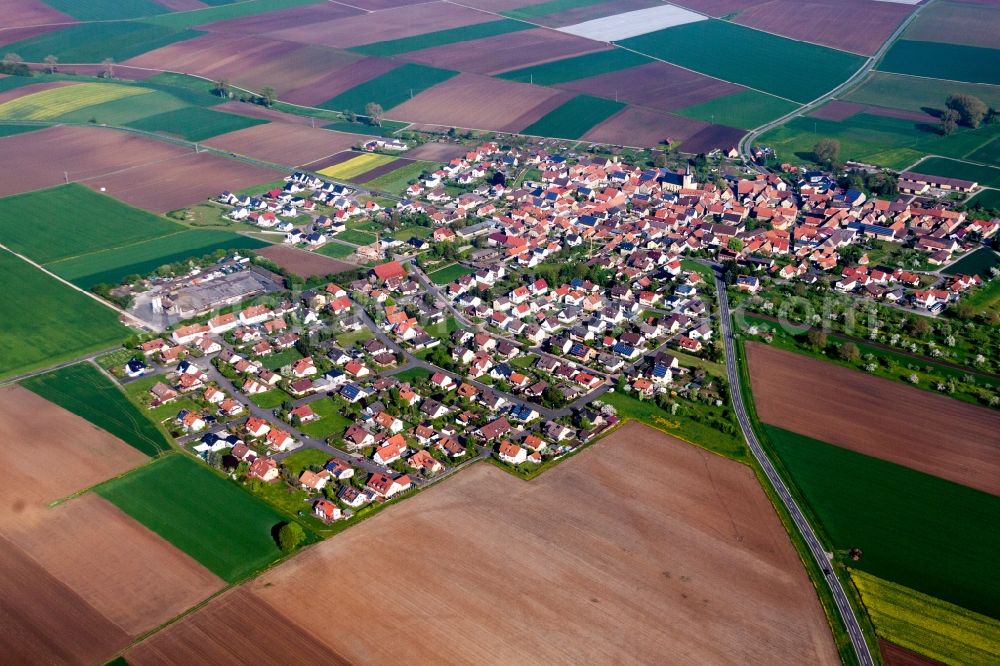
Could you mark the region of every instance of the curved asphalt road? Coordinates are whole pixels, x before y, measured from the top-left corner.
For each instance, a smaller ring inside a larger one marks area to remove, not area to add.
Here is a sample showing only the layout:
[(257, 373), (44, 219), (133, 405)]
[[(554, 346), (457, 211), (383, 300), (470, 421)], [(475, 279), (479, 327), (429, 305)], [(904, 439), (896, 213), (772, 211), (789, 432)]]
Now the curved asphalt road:
[(816, 535), (757, 439), (743, 403), (738, 369), (726, 288), (722, 280), (716, 274), (715, 281), (720, 307), (720, 318), (725, 349), (727, 371), (735, 412), (749, 447), (777, 494), (788, 511), (797, 529), (805, 541), (816, 563), (824, 573), (824, 578), (832, 594), (840, 617), (849, 634), (854, 651), (861, 666), (874, 666), (873, 658), (860, 626), (839, 579), (831, 570), (831, 566), (826, 554)]

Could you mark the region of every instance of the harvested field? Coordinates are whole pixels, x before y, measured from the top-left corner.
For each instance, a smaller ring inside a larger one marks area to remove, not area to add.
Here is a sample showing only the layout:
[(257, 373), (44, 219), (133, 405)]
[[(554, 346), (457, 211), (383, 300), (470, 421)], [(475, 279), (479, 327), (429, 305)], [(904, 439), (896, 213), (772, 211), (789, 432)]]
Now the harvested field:
[(445, 2), (429, 2), (384, 12), (377, 12), (312, 23), (292, 28), (276, 30), (266, 34), (274, 39), (343, 48), (402, 38), (457, 27), (497, 20), (495, 15)]
[(608, 45), (582, 38), (538, 28), (463, 42), (459, 45), (451, 44), (408, 53), (402, 58), (442, 68), (459, 70), (479, 74), (492, 74), (504, 71), (608, 49)]
[(316, 4), (262, 13), (198, 26), (200, 30), (241, 35), (254, 35), (294, 28), (305, 25), (310, 25), (317, 22), (331, 20), (364, 13), (363, 10), (338, 3), (326, 2), (320, 4)]
[(218, 136), (208, 140), (204, 144), (223, 150), (275, 163), (293, 166), (300, 166), (314, 162), (351, 148), (358, 140), (358, 136), (299, 125), (268, 123)]
[(936, 666), (941, 663), (890, 642), (880, 639), (878, 642), (879, 652), (883, 662), (887, 666)]
[(0, 196), (28, 191), (63, 183), (65, 171), (70, 180), (83, 180), (123, 169), (171, 160), (188, 152), (183, 148), (120, 132), (90, 127), (57, 126), (29, 133), (0, 139), (0, 152), (7, 156), (5, 176), (0, 182)]
[(740, 139), (746, 132), (741, 129), (718, 124), (713, 124), (698, 131), (686, 139), (681, 146), (682, 151), (695, 154), (708, 152), (716, 148), (725, 149), (736, 146)]
[[(333, 666), (345, 666), (349, 664), (285, 616), (244, 588), (237, 588), (222, 595), (194, 614), (167, 628), (129, 650), (125, 655), (127, 662), (134, 665), (171, 663), (180, 664), (232, 664), (263, 663), (304, 665), (309, 664), (329, 664)], [(260, 642), (246, 640), (246, 627), (266, 627), (268, 639)]]
[(706, 127), (708, 123), (637, 107), (628, 107), (590, 130), (582, 139), (593, 142), (642, 147), (652, 147), (669, 138), (673, 142), (684, 141)]
[(454, 158), (464, 156), (470, 148), (461, 144), (430, 142), (421, 145), (405, 153), (407, 158), (431, 161), (436, 162), (447, 162)]
[(603, 42), (617, 41), (685, 24), (707, 20), (705, 16), (678, 6), (661, 4), (653, 7), (615, 14), (559, 28), (560, 31)]
[(994, 3), (984, 3), (978, 6), (953, 2), (942, 2), (927, 8), (906, 30), (904, 38), (914, 40), (946, 42), (979, 46), (991, 48), (1000, 48), (1000, 8)]
[[(366, 57), (355, 61), (348, 67), (337, 69), (320, 78), (311, 85), (292, 91), (281, 99), (292, 103), (319, 106), (324, 102), (399, 67), (399, 63), (387, 59)], [(359, 56), (352, 54), (355, 59)]]
[(3, 4), (4, 27), (32, 26), (55, 23), (75, 23), (76, 19), (52, 8), (40, 0), (5, 0)]
[[(571, 94), (545, 88), (471, 74), (460, 74), (418, 95), (391, 110), (389, 114), (392, 118), (412, 122), (503, 131), (517, 131), (529, 125), (570, 98)], [(497, 104), (498, 99), (504, 100), (504, 104)]]
[[(406, 645), (410, 658), (422, 662), (512, 663), (653, 663), (681, 653), (695, 663), (838, 663), (825, 616), (787, 535), (750, 469), (633, 423), (529, 484), (484, 464), (472, 468), (272, 570), (248, 586), (253, 595), (351, 662), (380, 662), (394, 652), (398, 627), (416, 614), (422, 618), (419, 632), (411, 632)], [(214, 602), (190, 618), (191, 631), (210, 633)], [(343, 566), (344, 558), (371, 544), (365, 570)], [(377, 601), (375, 590), (407, 589), (389, 605)], [(505, 572), (514, 571), (519, 582), (512, 587)], [(351, 614), (333, 611), (349, 606)], [(303, 587), (303, 575), (314, 584)], [(634, 488), (647, 489), (640, 498)]]
[[(1000, 496), (1000, 414), (987, 409), (758, 343), (748, 343), (747, 349), (754, 396), (760, 418), (763, 422)], [(829, 397), (836, 395), (836, 405), (832, 408)]]
[[(891, 35), (899, 24), (913, 10), (913, 6), (872, 0), (772, 0), (743, 10), (732, 21), (740, 24), (792, 38), (866, 55), (873, 55)], [(845, 15), (864, 16), (864, 30), (843, 30), (842, 23)]]
[(742, 86), (718, 80), (663, 62), (653, 62), (639, 66), (560, 84), (558, 87), (612, 99), (616, 98), (629, 103), (652, 107), (661, 110), (673, 110), (698, 104), (743, 90)]
[(293, 274), (303, 278), (333, 274), (357, 269), (356, 265), (352, 264), (319, 254), (298, 249), (285, 245), (276, 244), (256, 251), (256, 254), (264, 257), (275, 264)]
[(140, 165), (106, 175), (83, 179), (84, 184), (94, 189), (106, 188), (107, 194), (134, 206), (154, 212), (161, 213), (185, 207), (226, 190), (236, 191), (260, 183), (272, 181), (283, 176), (284, 172), (223, 158), (209, 153), (188, 153), (160, 163)]

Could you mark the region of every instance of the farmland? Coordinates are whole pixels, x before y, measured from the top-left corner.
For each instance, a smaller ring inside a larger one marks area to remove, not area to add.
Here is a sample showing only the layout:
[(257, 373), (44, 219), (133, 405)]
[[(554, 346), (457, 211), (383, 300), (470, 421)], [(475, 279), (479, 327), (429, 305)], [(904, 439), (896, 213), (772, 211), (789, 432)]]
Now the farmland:
[(750, 129), (763, 125), (793, 111), (798, 108), (796, 104), (752, 90), (745, 90), (674, 111), (680, 115), (739, 128)]
[(983, 186), (1000, 188), (1000, 168), (972, 164), (952, 159), (937, 157), (931, 157), (914, 166), (912, 170), (924, 174), (944, 176), (974, 181)]
[(317, 171), (322, 175), (335, 179), (344, 180), (351, 180), (383, 165), (389, 164), (396, 160), (395, 157), (366, 152), (336, 165), (325, 168)]
[(418, 35), (352, 47), (352, 51), (366, 55), (387, 57), (439, 46), (496, 36), (531, 28), (531, 24), (507, 19), (475, 24), (425, 33)]
[(130, 331), (118, 321), (118, 316), (114, 311), (92, 299), (75, 291), (6, 251), (0, 250), (0, 268), (6, 284), (17, 285), (17, 289), (6, 289), (0, 300), (0, 318), (4, 323), (4, 335), (0, 336), (0, 377), (5, 377), (62, 361), (119, 344)]
[(397, 195), (402, 195), (409, 183), (416, 180), (426, 171), (431, 171), (437, 167), (436, 163), (423, 161), (416, 161), (407, 163), (391, 171), (366, 182), (367, 187)]
[(362, 115), (368, 103), (373, 102), (380, 104), (384, 109), (393, 108), (421, 92), (455, 76), (457, 72), (449, 70), (443, 70), (418, 64), (408, 63), (359, 84), (318, 105), (318, 107), (337, 111), (349, 110)]
[[(655, 146), (667, 139), (671, 140), (672, 145), (685, 142), (702, 131), (714, 127), (704, 122), (634, 106), (628, 106), (620, 112), (591, 129), (583, 138), (589, 141), (604, 143), (640, 146)], [(740, 130), (734, 130), (739, 136), (744, 133)], [(717, 143), (713, 140), (708, 143)]]
[(943, 79), (979, 83), (1000, 84), (1000, 49), (937, 42), (901, 40), (895, 43), (879, 64), (878, 68), (883, 71)]
[[(331, 258), (335, 256), (322, 251), (326, 248), (338, 244), (328, 243), (316, 252), (309, 252), (280, 244), (267, 246), (256, 253), (292, 274), (302, 278), (308, 278), (314, 276), (322, 276), (354, 269), (354, 265)], [(354, 252), (354, 248), (349, 248), (348, 252), (342, 256), (346, 256)]]
[(187, 230), (167, 236), (112, 248), (54, 262), (46, 265), (52, 272), (87, 290), (98, 284), (120, 284), (125, 277), (133, 275), (146, 275), (165, 265), (195, 257), (203, 257), (220, 250), (262, 248), (268, 245), (263, 241), (225, 231), (207, 230)]
[(852, 572), (852, 580), (859, 591), (864, 605), (874, 625), (878, 635), (896, 644), (948, 664), (986, 664), (995, 662), (1000, 656), (1000, 622), (972, 612), (860, 571)]
[[(811, 101), (849, 78), (863, 63), (862, 57), (765, 33), (722, 21), (709, 20), (691, 23), (624, 40), (622, 46), (713, 76), (798, 102)], [(746, 67), (742, 55), (751, 52), (763, 60), (781, 62), (782, 68)]]
[(498, 76), (510, 80), (541, 85), (553, 85), (604, 74), (617, 72), (653, 62), (650, 58), (622, 49), (612, 49), (563, 59), (505, 72)]
[(996, 190), (982, 190), (971, 199), (968, 203), (970, 207), (974, 208), (978, 206), (986, 210), (1000, 210), (1000, 191)]
[(522, 130), (523, 134), (572, 139), (579, 138), (596, 125), (602, 122), (625, 107), (623, 103), (585, 95), (577, 95)]
[(57, 87), (23, 96), (0, 105), (0, 118), (11, 120), (49, 120), (79, 109), (98, 105), (107, 102), (137, 95), (148, 94), (150, 90), (138, 87), (99, 83), (81, 83), (74, 85)]
[(166, 7), (151, 0), (89, 0), (85, 3), (80, 3), (73, 0), (46, 0), (46, 4), (58, 10), (83, 21), (137, 18), (166, 13), (170, 10)]
[[(757, 343), (749, 343), (747, 349), (754, 395), (760, 419), (767, 423), (984, 491), (1000, 494), (1000, 443), (994, 434), (1000, 430), (1000, 413), (860, 372)], [(838, 397), (836, 410), (829, 409), (824, 397), (835, 393)], [(893, 408), (872, 410), (872, 398), (878, 394), (880, 403)]]
[(979, 275), (984, 278), (990, 277), (990, 268), (995, 267), (1000, 267), (1000, 257), (993, 251), (988, 248), (980, 248), (946, 267), (941, 272), (950, 275), (962, 274), (971, 275)]
[[(781, 525), (749, 469), (635, 424), (629, 425), (529, 484), (481, 464), (380, 514), (276, 567), (240, 591), (249, 597), (239, 617), (280, 616), (276, 626), (292, 625), (347, 662), (385, 659), (392, 650), (396, 624), (418, 612), (425, 620), (406, 648), (416, 661), (597, 663), (607, 661), (649, 662), (665, 654), (685, 654), (698, 663), (736, 660), (833, 664), (838, 660), (824, 615)], [(195, 636), (213, 635), (221, 615), (232, 610), (224, 596), (126, 654), (130, 661), (182, 657)], [(356, 568), (342, 566), (346, 555), (376, 541), (386, 546), (369, 553), (369, 566), (382, 573), (377, 581)], [(374, 588), (410, 590), (394, 605), (374, 603)], [(522, 589), (530, 589), (537, 604), (525, 617)], [(513, 588), (503, 574), (516, 561), (519, 584)], [(502, 520), (497, 520), (496, 503), (514, 492), (520, 501), (503, 503)], [(352, 639), (350, 627), (367, 626), (366, 641)], [(637, 483), (648, 490), (642, 498), (628, 496)], [(350, 615), (331, 611), (346, 604), (353, 610)], [(555, 623), (563, 628), (557, 632), (539, 629)], [(314, 586), (300, 585), (306, 571)]]
[(185, 455), (177, 454), (162, 458), (127, 475), (101, 485), (95, 490), (135, 519), (200, 562), (211, 571), (228, 582), (238, 581), (280, 557), (280, 552), (272, 536), (272, 530), (283, 518), (265, 504)]
[(171, 448), (164, 434), (130, 402), (118, 386), (89, 363), (79, 363), (22, 381), (24, 387), (101, 428), (148, 456), (155, 456)]
[(62, 62), (79, 63), (98, 63), (109, 57), (119, 62), (160, 47), (199, 36), (201, 32), (154, 24), (150, 22), (113, 21), (105, 22), (82, 23), (6, 45), (4, 49), (17, 53), (27, 61), (40, 62), (49, 54), (56, 55)]
[(260, 125), (213, 137), (207, 141), (206, 145), (241, 155), (245, 155), (279, 164), (298, 166), (310, 164), (349, 149), (360, 140), (358, 136), (301, 125), (274, 122), (264, 125)]
[(138, 129), (175, 135), (190, 141), (199, 141), (222, 134), (266, 123), (267, 121), (218, 112), (198, 107), (190, 107), (168, 111), (150, 116), (128, 123), (128, 126)]
[(1000, 9), (993, 3), (967, 4), (949, 1), (936, 3), (928, 7), (906, 30), (904, 38), (917, 41), (933, 41), (980, 46), (990, 48), (1000, 48), (1000, 34), (997, 29), (1000, 25)]
[(973, 95), (981, 99), (987, 104), (995, 107), (1000, 105), (1000, 86), (996, 86), (949, 81), (945, 82), (937, 80), (875, 71), (870, 75), (863, 84), (846, 95), (844, 99), (858, 103), (917, 112), (923, 112), (924, 108), (943, 112), (946, 98), (950, 93), (963, 93)]

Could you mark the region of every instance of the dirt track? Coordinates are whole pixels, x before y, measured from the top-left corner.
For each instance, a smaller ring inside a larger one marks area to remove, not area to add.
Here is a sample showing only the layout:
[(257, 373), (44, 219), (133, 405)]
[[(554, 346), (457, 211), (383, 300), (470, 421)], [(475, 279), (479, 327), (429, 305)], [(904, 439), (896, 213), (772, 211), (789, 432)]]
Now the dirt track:
[(749, 343), (747, 347), (755, 402), (761, 420), (773, 425), (994, 494), (1000, 494), (1000, 413), (885, 379), (757, 343)]
[[(240, 611), (251, 617), (276, 611), (287, 621), (350, 662), (381, 663), (404, 655), (415, 663), (704, 663), (835, 664), (837, 657), (826, 620), (796, 553), (751, 470), (636, 424), (629, 424), (602, 442), (528, 484), (482, 463), (277, 567), (247, 586), (250, 593), (270, 608)], [(140, 663), (145, 649), (169, 659), (185, 657), (185, 641), (215, 632), (221, 604), (215, 603), (126, 655)]]

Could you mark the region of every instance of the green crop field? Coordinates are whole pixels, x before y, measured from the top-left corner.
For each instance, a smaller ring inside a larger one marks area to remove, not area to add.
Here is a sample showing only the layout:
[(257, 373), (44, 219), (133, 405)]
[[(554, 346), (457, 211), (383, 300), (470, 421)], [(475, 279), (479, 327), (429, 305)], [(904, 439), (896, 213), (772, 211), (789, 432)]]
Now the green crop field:
[(938, 42), (900, 40), (895, 42), (878, 65), (878, 70), (955, 81), (979, 83), (1000, 84), (1000, 49), (996, 49)]
[(225, 231), (201, 230), (189, 230), (167, 236), (54, 262), (47, 266), (51, 271), (83, 288), (88, 289), (98, 284), (119, 284), (124, 277), (135, 274), (146, 275), (165, 265), (194, 257), (200, 257), (211, 254), (217, 250), (244, 249), (256, 249), (269, 245), (264, 241)]
[[(863, 65), (864, 57), (782, 37), (719, 20), (710, 19), (673, 27), (624, 40), (622, 46), (707, 74), (799, 102), (811, 101), (845, 81)], [(748, 66), (748, 58), (757, 63), (780, 62), (780, 67)]]
[(931, 157), (914, 166), (911, 170), (918, 173), (962, 179), (978, 182), (980, 186), (1000, 188), (1000, 168), (994, 167), (981, 166), (951, 159), (936, 157)]
[(136, 18), (156, 15), (170, 12), (168, 8), (151, 0), (87, 0), (83, 3), (79, 0), (45, 0), (45, 4), (82, 21), (91, 21), (112, 19), (116, 20)]
[(624, 103), (586, 95), (577, 95), (548, 113), (532, 124), (520, 131), (521, 134), (569, 139), (578, 139), (592, 128), (626, 107)]
[(871, 74), (862, 85), (846, 95), (845, 100), (863, 104), (913, 111), (921, 111), (925, 109), (940, 111), (944, 109), (947, 96), (953, 93), (964, 93), (979, 97), (988, 105), (995, 107), (1000, 106), (1000, 86), (937, 80), (875, 71)]
[(443, 285), (448, 284), (465, 275), (469, 275), (475, 272), (471, 269), (457, 263), (440, 269), (428, 274), (428, 276), (433, 283), (439, 285)]
[(323, 128), (331, 130), (362, 135), (373, 136), (388, 137), (392, 136), (398, 131), (407, 127), (408, 123), (392, 121), (383, 119), (381, 126), (370, 125), (365, 122), (358, 122), (340, 121), (324, 125)]
[(786, 469), (834, 547), (843, 557), (848, 549), (858, 547), (864, 552), (858, 563), (845, 558), (848, 565), (971, 610), (994, 617), (1000, 617), (1000, 578), (995, 575), (995, 558), (1000, 546), (1000, 530), (996, 530), (996, 518), (1000, 513), (1000, 498), (901, 466), (767, 425), (763, 428)]
[(392, 194), (401, 195), (410, 183), (418, 179), (423, 172), (436, 170), (440, 166), (434, 162), (416, 161), (407, 163), (392, 171), (365, 183), (366, 188), (387, 192)]
[(540, 85), (552, 85), (613, 72), (625, 70), (629, 68), (654, 62), (652, 59), (623, 49), (613, 49), (563, 59), (519, 69), (508, 71), (498, 75), (501, 78), (523, 82), (529, 82)]
[(333, 435), (341, 433), (351, 425), (352, 421), (341, 414), (339, 405), (332, 398), (324, 398), (310, 403), (311, 408), (320, 417), (318, 420), (303, 424), (298, 428), (307, 436), (320, 439), (324, 439)]
[(8, 125), (0, 124), (0, 137), (10, 136), (33, 131), (44, 128), (42, 126), (20, 125)]
[(348, 50), (372, 56), (390, 57), (419, 50), (450, 44), (491, 37), (508, 33), (534, 28), (533, 24), (507, 19), (475, 24), (432, 32), (398, 39), (377, 42), (350, 48)]
[(196, 37), (205, 33), (200, 31), (179, 29), (143, 22), (115, 21), (105, 22), (81, 23), (4, 46), (5, 52), (15, 52), (27, 61), (40, 62), (48, 55), (56, 55), (61, 62), (76, 63), (98, 63), (109, 57), (120, 62), (166, 45)]
[(272, 535), (272, 530), (286, 520), (266, 504), (187, 456), (178, 454), (166, 457), (97, 487), (98, 494), (115, 504), (126, 513), (200, 562), (208, 569), (228, 582), (236, 582), (257, 571), (280, 557), (281, 553)]
[(5, 377), (75, 358), (86, 353), (111, 347), (121, 342), (129, 333), (129, 329), (119, 323), (117, 314), (111, 309), (63, 284), (6, 251), (0, 251), (0, 273), (7, 288), (0, 297), (0, 319), (3, 323), (0, 338), (0, 377)]
[(995, 620), (859, 571), (850, 574), (878, 635), (891, 642), (947, 664), (994, 664), (1000, 661), (1000, 622)]
[(758, 127), (783, 116), (797, 109), (798, 105), (779, 98), (752, 90), (745, 90), (681, 109), (672, 112), (679, 115), (744, 129), (750, 129)]
[(211, 137), (266, 123), (269, 121), (209, 110), (201, 107), (188, 107), (163, 112), (128, 123), (129, 127), (147, 131), (172, 134), (191, 141), (202, 141)]
[(324, 0), (257, 0), (235, 1), (224, 4), (219, 0), (202, 0), (209, 5), (217, 5), (209, 8), (165, 14), (146, 19), (145, 23), (151, 23), (176, 29), (182, 29), (221, 21), (307, 5), (320, 4)]
[(993, 189), (983, 190), (977, 194), (968, 202), (968, 206), (973, 208), (980, 207), (986, 210), (1000, 210), (1000, 191)]
[(550, 1), (533, 4), (523, 7), (499, 12), (503, 15), (513, 18), (531, 19), (549, 15), (581, 7), (597, 4), (602, 4), (609, 0), (548, 0)]
[(985, 278), (990, 278), (990, 268), (996, 267), (1000, 268), (1000, 256), (995, 252), (988, 248), (980, 248), (941, 270), (941, 272), (948, 275), (954, 275), (958, 274), (973, 275), (977, 274)]
[(1000, 164), (1000, 138), (996, 138), (988, 143), (965, 155), (969, 160), (989, 164)]
[(7, 197), (0, 200), (0, 243), (41, 263), (45, 263), (113, 247), (155, 238), (182, 231), (183, 227), (158, 216), (126, 205), (81, 185), (73, 183), (64, 186)]
[(88, 363), (80, 363), (22, 381), (24, 387), (105, 430), (148, 456), (154, 456), (171, 448), (165, 436), (126, 396), (114, 382)]
[(362, 115), (368, 103), (373, 102), (380, 104), (385, 109), (391, 109), (423, 91), (455, 76), (459, 72), (430, 67), (423, 65), (408, 63), (347, 90), (339, 95), (318, 105), (321, 108), (337, 111), (349, 110)]

